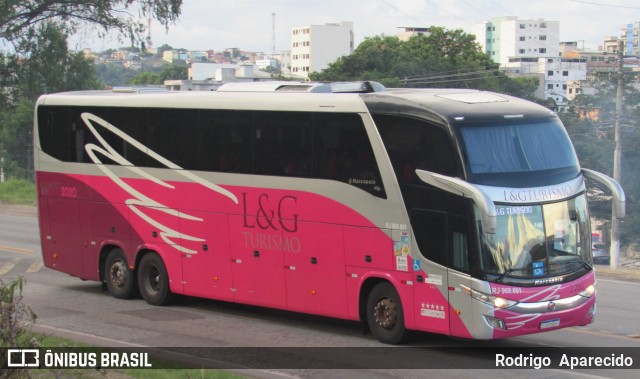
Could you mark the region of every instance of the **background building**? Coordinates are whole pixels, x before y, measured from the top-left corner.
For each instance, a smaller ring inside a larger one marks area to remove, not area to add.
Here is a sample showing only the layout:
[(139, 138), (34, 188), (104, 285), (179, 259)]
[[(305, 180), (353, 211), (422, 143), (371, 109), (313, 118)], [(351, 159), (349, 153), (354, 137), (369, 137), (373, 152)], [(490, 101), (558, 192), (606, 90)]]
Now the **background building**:
[(621, 37), (620, 37), (624, 44), (623, 48), (624, 50), (624, 54), (628, 56), (640, 56), (639, 51), (639, 39), (640, 21), (635, 21), (637, 22), (630, 23), (624, 26), (621, 31)]
[(423, 27), (399, 27), (400, 31), (398, 31), (397, 36), (401, 41), (408, 41), (412, 37), (420, 35), (424, 35), (429, 36), (430, 32), (429, 28)]
[(472, 26), (472, 32), (485, 52), (489, 54), (493, 61), (502, 65), (508, 63), (510, 58), (519, 57), (533, 58), (550, 57), (557, 57), (559, 53), (559, 21), (547, 21), (541, 19), (520, 20), (513, 16), (495, 18)]
[(353, 22), (344, 21), (339, 23), (333, 23), (322, 25), (312, 25), (295, 27), (292, 29), (291, 70), (291, 75), (307, 79), (310, 72), (319, 72), (342, 56), (351, 54), (354, 49), (354, 45)]

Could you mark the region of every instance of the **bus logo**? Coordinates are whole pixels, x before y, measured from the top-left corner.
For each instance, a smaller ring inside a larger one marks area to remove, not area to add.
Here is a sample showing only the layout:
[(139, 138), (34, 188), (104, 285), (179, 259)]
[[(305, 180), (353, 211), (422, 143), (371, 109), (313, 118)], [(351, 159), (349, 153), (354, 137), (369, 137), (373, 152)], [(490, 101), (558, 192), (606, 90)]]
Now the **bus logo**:
[(90, 143), (85, 144), (85, 150), (90, 158), (105, 175), (114, 183), (131, 196), (125, 202), (129, 209), (148, 224), (160, 229), (160, 236), (164, 242), (183, 253), (195, 254), (199, 252), (177, 243), (180, 239), (191, 241), (204, 241), (204, 239), (186, 234), (161, 223), (147, 212), (150, 209), (159, 209), (163, 212), (177, 218), (202, 222), (201, 218), (181, 212), (150, 197), (151, 194), (143, 194), (121, 179), (102, 162), (100, 158), (105, 157), (119, 164), (123, 167), (150, 180), (159, 186), (170, 189), (175, 189), (172, 185), (152, 175), (146, 171), (134, 165), (116, 151), (98, 131), (97, 126), (118, 136), (138, 150), (167, 168), (176, 170), (177, 173), (227, 198), (238, 205), (238, 199), (233, 193), (190, 172), (161, 156), (110, 123), (95, 115), (85, 112), (81, 116), (86, 126), (97, 140), (98, 144)]
[(39, 349), (7, 349), (7, 367), (23, 368), (24, 367), (39, 367)]

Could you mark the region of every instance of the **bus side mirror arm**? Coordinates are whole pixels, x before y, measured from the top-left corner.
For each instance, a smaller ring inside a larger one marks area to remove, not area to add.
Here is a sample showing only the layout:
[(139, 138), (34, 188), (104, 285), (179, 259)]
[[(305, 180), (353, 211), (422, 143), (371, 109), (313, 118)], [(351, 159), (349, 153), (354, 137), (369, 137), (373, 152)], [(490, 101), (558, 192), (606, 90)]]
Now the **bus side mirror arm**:
[(463, 197), (472, 199), (479, 208), (482, 214), (481, 220), (483, 231), (490, 234), (495, 234), (496, 230), (497, 220), (496, 209), (494, 203), (486, 193), (476, 186), (460, 179), (442, 175), (427, 171), (421, 170), (415, 170), (418, 177), (424, 182), (447, 192)]
[(616, 218), (621, 219), (625, 217), (626, 211), (626, 200), (624, 191), (618, 182), (606, 175), (599, 172), (588, 169), (582, 168), (582, 172), (585, 177), (595, 180), (603, 184), (612, 192), (613, 198), (612, 200), (614, 212), (616, 216)]

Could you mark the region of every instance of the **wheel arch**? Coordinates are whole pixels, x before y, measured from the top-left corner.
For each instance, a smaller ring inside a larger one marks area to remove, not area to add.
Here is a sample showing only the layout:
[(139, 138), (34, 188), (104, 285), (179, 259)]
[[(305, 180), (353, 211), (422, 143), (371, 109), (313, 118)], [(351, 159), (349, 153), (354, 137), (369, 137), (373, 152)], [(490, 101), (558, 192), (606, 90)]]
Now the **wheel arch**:
[(369, 294), (376, 285), (386, 282), (392, 284), (391, 281), (386, 278), (378, 276), (372, 276), (365, 279), (361, 285), (359, 293), (358, 303), (359, 311), (359, 316), (360, 320), (363, 324), (366, 331), (369, 332), (366, 317), (366, 311), (367, 299)]
[[(98, 266), (99, 276), (100, 282), (104, 283), (106, 279), (105, 276), (105, 266), (108, 255), (115, 249), (118, 249), (122, 251), (126, 259), (130, 262), (125, 250), (122, 246), (117, 243), (110, 242), (106, 242), (101, 246), (98, 259)], [(129, 265), (130, 269), (131, 267), (130, 263)]]

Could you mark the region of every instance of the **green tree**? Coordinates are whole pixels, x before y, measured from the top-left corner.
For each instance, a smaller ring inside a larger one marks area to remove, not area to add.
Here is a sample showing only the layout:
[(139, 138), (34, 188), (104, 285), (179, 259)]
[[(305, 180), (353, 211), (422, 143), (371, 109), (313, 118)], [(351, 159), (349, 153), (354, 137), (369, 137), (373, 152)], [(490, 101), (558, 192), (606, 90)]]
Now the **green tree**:
[(186, 65), (177, 65), (173, 65), (164, 67), (157, 76), (160, 82), (159, 84), (164, 84), (164, 80), (186, 80), (188, 77), (188, 70)]
[(16, 87), (19, 92), (19, 96), (30, 99), (36, 99), (40, 94), (73, 90), (94, 89), (102, 87), (97, 78), (91, 60), (87, 60), (82, 53), (69, 51), (66, 43), (67, 35), (61, 25), (53, 23), (45, 23), (38, 27), (33, 36), (21, 41), (18, 47), (18, 51), (23, 52), (21, 63), (17, 69), (16, 76), (19, 80)]
[(321, 72), (309, 75), (312, 80), (331, 81), (360, 80), (374, 80), (391, 87), (449, 87), (486, 89), (513, 94), (522, 97), (532, 98), (538, 81), (530, 79), (515, 80), (507, 77), (499, 72), (498, 67), (475, 41), (475, 37), (460, 30), (448, 30), (438, 27), (431, 27), (429, 35), (417, 35), (404, 42), (394, 36), (376, 36), (365, 39), (351, 55), (342, 57)]
[(0, 38), (4, 38), (12, 42), (19, 41), (28, 36), (29, 31), (42, 24), (52, 22), (59, 23), (61, 22), (72, 28), (85, 23), (100, 28), (105, 32), (115, 30), (135, 41), (143, 42), (142, 34), (145, 28), (140, 19), (144, 19), (149, 15), (167, 27), (172, 23), (176, 21), (181, 11), (182, 0), (142, 0), (138, 1), (126, 0), (3, 0), (0, 4)]
[(187, 79), (187, 67), (183, 65), (172, 65), (163, 67), (161, 71), (158, 72), (146, 71), (140, 73), (128, 81), (127, 84), (138, 85), (163, 85), (166, 80), (182, 80)]
[(0, 97), (0, 157), (4, 158), (4, 168), (7, 175), (11, 177), (32, 179), (33, 156), (32, 143), (33, 111), (37, 97), (46, 93), (85, 89), (95, 89), (103, 87), (95, 75), (92, 61), (85, 59), (82, 53), (75, 53), (68, 50), (66, 40), (67, 36), (60, 25), (53, 23), (46, 23), (38, 26), (29, 38), (22, 40), (18, 46), (19, 51), (28, 52), (22, 55), (14, 54), (0, 60), (5, 62), (0, 67), (4, 77), (2, 85), (4, 96)]
[(133, 78), (128, 81), (127, 84), (136, 85), (155, 85), (160, 83), (158, 74), (149, 71), (145, 71), (140, 73)]
[(124, 68), (122, 65), (113, 63), (107, 63), (105, 64), (97, 64), (94, 66), (96, 74), (100, 81), (104, 83), (107, 86), (113, 87), (118, 86), (123, 86), (126, 84), (136, 76), (136, 71)]
[[(590, 87), (595, 89), (594, 94), (580, 94), (570, 103), (568, 112), (560, 115), (574, 145), (582, 167), (590, 168), (613, 177), (614, 130), (617, 82), (615, 76), (607, 73), (595, 76), (589, 83)], [(640, 205), (637, 194), (640, 193), (640, 171), (636, 170), (640, 163), (640, 152), (638, 148), (640, 141), (638, 117), (640, 117), (640, 93), (631, 84), (637, 79), (632, 75), (625, 75), (623, 113), (620, 121), (622, 134), (622, 159), (621, 184), (625, 192), (627, 203), (627, 215), (621, 224), (621, 240), (623, 244), (640, 244)], [(589, 183), (593, 189), (589, 200), (593, 217), (605, 223), (610, 220), (611, 214), (610, 197), (603, 195), (608, 192), (600, 187), (597, 182)], [(598, 116), (585, 117), (589, 114)]]

